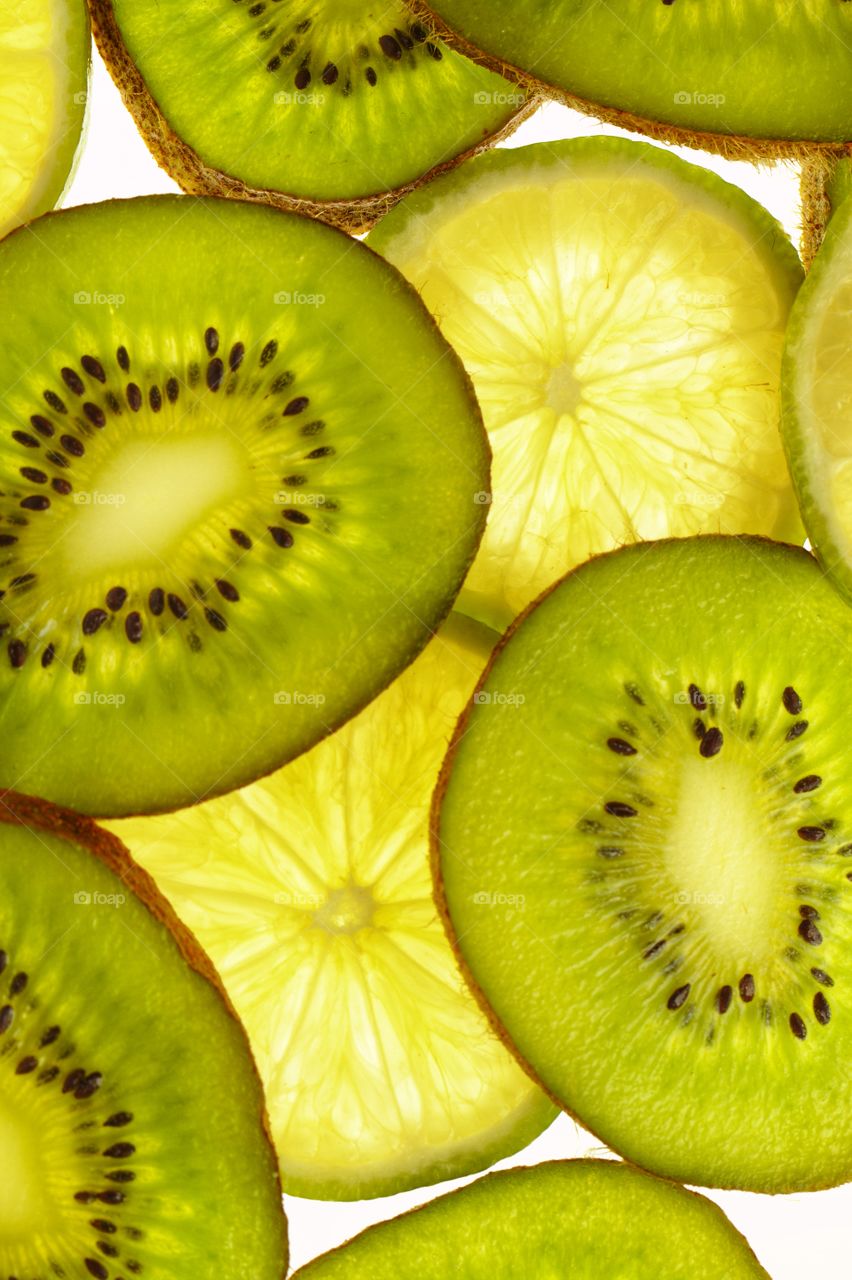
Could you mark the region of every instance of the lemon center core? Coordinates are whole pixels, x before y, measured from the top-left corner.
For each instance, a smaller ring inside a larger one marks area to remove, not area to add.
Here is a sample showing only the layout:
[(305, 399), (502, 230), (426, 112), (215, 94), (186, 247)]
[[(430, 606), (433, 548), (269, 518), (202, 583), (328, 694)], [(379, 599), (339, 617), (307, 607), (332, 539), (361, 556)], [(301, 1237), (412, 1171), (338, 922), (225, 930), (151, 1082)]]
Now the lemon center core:
[(375, 911), (375, 902), (372, 892), (363, 886), (350, 883), (332, 891), (314, 916), (314, 924), (332, 934), (354, 934), (372, 923)]
[(545, 394), (545, 404), (557, 415), (571, 415), (576, 412), (582, 398), (583, 392), (581, 384), (577, 378), (572, 363), (563, 363), (552, 369), (546, 385)]

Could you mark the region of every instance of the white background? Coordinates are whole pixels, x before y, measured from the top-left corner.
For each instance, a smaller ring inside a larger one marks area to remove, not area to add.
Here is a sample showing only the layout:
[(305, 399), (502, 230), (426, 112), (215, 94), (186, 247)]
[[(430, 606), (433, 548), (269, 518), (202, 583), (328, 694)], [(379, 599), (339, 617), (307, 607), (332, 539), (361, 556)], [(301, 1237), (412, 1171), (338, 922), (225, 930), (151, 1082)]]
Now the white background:
[[(852, 1186), (819, 1193), (773, 1197), (730, 1192), (710, 1193), (744, 1234), (774, 1280), (848, 1280), (852, 1271), (852, 1231), (844, 1216), (852, 1211)], [(96, 62), (87, 145), (66, 205), (177, 189), (148, 153), (101, 64)], [(293, 1265), (298, 1266), (376, 1221), (384, 1220), (466, 1180), (379, 1200), (352, 1204), (327, 1204), (287, 1197)], [(757, 169), (745, 164), (721, 161), (699, 152), (681, 151), (686, 158), (709, 166), (759, 199), (781, 220), (796, 243), (799, 235), (798, 180), (794, 165)], [(593, 1138), (562, 1115), (553, 1126), (524, 1152), (502, 1163), (501, 1168), (547, 1159), (604, 1153)], [(591, 133), (618, 133), (551, 103), (526, 122), (510, 141), (511, 146)]]

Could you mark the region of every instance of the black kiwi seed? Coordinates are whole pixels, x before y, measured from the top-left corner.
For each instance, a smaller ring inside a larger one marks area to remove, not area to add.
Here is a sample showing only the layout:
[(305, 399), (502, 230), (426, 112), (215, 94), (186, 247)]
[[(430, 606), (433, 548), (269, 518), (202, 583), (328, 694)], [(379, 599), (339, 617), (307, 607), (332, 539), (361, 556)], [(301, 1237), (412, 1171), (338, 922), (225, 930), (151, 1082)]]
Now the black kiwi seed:
[(8, 953), (4, 950), (0, 950), (0, 975), (4, 972), (8, 965)]
[(821, 944), (823, 940), (822, 934), (812, 918), (806, 918), (801, 920), (798, 929), (798, 933), (802, 940), (813, 946), (817, 946)]
[(299, 510), (291, 509), (286, 509), (282, 511), (282, 515), (288, 522), (301, 525), (306, 525), (310, 523), (310, 518), (306, 513)]
[(50, 508), (50, 499), (41, 493), (36, 495), (30, 495), (21, 501), (20, 506), (24, 509), (35, 511), (42, 511)]
[(217, 331), (214, 327), (208, 327), (205, 332), (204, 336), (205, 346), (207, 351), (210, 356), (216, 355), (219, 347), (219, 335)]
[(185, 603), (177, 594), (169, 593), (167, 597), (168, 601), (169, 607), (174, 616), (180, 620), (186, 619), (189, 611)]
[(163, 613), (165, 605), (165, 592), (160, 588), (155, 588), (150, 591), (148, 603), (151, 613), (155, 616), (159, 616)]
[(119, 1159), (128, 1159), (136, 1153), (136, 1148), (132, 1143), (126, 1142), (120, 1142), (112, 1145), (103, 1152), (104, 1157)]
[(306, 455), (306, 458), (313, 460), (334, 455), (335, 449), (331, 446), (321, 446), (314, 449)]
[(42, 668), (47, 669), (51, 664), (55, 656), (55, 647), (53, 643), (50, 643), (47, 647), (42, 655), (41, 662)]
[(47, 1047), (56, 1042), (61, 1034), (61, 1029), (57, 1024), (49, 1028), (42, 1036), (39, 1042), (41, 1048)]
[(745, 685), (743, 681), (738, 681), (735, 687), (734, 696), (735, 705), (737, 709), (741, 708), (744, 700), (745, 692)]
[(824, 828), (819, 826), (803, 826), (798, 829), (797, 834), (801, 840), (812, 843), (822, 841), (825, 837), (826, 832)]
[(128, 640), (132, 643), (140, 643), (143, 632), (143, 624), (141, 615), (138, 611), (133, 611), (127, 615), (125, 622), (125, 632)]
[(707, 726), (704, 721), (697, 717), (696, 717), (693, 723), (693, 732), (696, 738), (700, 741), (702, 740), (707, 732)]
[(133, 1114), (122, 1110), (122, 1112), (112, 1114), (103, 1124), (107, 1127), (124, 1127), (133, 1121)]
[(700, 755), (705, 758), (710, 758), (717, 755), (721, 751), (723, 744), (723, 733), (719, 728), (714, 726), (708, 730), (702, 739), (699, 749)]
[(818, 919), (820, 918), (820, 914), (818, 910), (812, 906), (804, 904), (799, 907), (799, 913), (802, 918)]
[(167, 379), (165, 386), (166, 395), (169, 402), (173, 404), (178, 400), (179, 394), (179, 384), (177, 379), (173, 375)]
[(827, 1025), (831, 1017), (831, 1009), (828, 1001), (822, 992), (817, 992), (814, 997), (813, 1002), (813, 1009), (818, 1022), (822, 1025)]
[(266, 367), (275, 358), (278, 352), (278, 342), (274, 339), (270, 339), (265, 345), (261, 352), (260, 359), (260, 367)]
[(690, 684), (688, 691), (689, 698), (692, 705), (695, 709), (703, 711), (707, 706), (707, 700), (696, 684)]
[(215, 357), (208, 362), (206, 379), (208, 388), (214, 392), (219, 391), (224, 375), (224, 364), (220, 357)]
[(63, 367), (61, 371), (61, 376), (67, 387), (76, 395), (81, 396), (85, 393), (85, 386), (82, 380), (76, 372), (68, 367)]
[(308, 406), (310, 402), (308, 397), (304, 396), (294, 398), (290, 401), (282, 412), (282, 416), (294, 416), (302, 413)]
[(74, 457), (82, 457), (85, 453), (85, 447), (81, 441), (76, 437), (69, 434), (66, 434), (60, 437), (60, 442), (63, 448)]
[(365, 77), (368, 83), (371, 87), (375, 87), (378, 79), (377, 74), (374, 68), (369, 65), (365, 70)]
[(102, 409), (97, 405), (91, 402), (86, 402), (83, 406), (84, 413), (88, 420), (97, 428), (103, 428), (106, 423), (106, 417)]
[(96, 358), (85, 354), (81, 359), (81, 364), (85, 372), (101, 383), (105, 383), (106, 379), (106, 375), (102, 365)]
[(28, 982), (28, 975), (24, 972), (19, 972), (13, 978), (10, 984), (10, 995), (14, 997), (20, 995), (26, 989)]
[(815, 968), (811, 968), (810, 972), (814, 979), (822, 985), (830, 988), (834, 986), (834, 980), (822, 969), (814, 967)]
[(311, 81), (311, 74), (309, 70), (306, 66), (301, 66), (297, 71), (294, 79), (294, 83), (297, 90), (301, 91), (307, 88)]
[(158, 413), (162, 406), (162, 395), (158, 386), (154, 385), (149, 389), (149, 404), (151, 409), (154, 413)]
[(102, 1234), (114, 1234), (118, 1231), (115, 1224), (108, 1220), (102, 1219), (95, 1219), (90, 1221), (89, 1225), (95, 1230)]
[(622, 857), (625, 851), (621, 848), (612, 846), (602, 846), (597, 849), (598, 855), (607, 859), (614, 859)]
[(662, 951), (666, 944), (666, 939), (661, 939), (652, 944), (652, 945), (643, 952), (643, 959), (652, 959)]
[(74, 657), (72, 664), (72, 670), (74, 674), (81, 675), (85, 672), (86, 664), (86, 657), (84, 649), (81, 648)]
[(229, 367), (232, 372), (236, 372), (241, 365), (245, 354), (245, 345), (241, 342), (237, 342), (232, 347), (229, 356)]
[(799, 1014), (794, 1012), (790, 1015), (789, 1022), (790, 1027), (794, 1035), (798, 1039), (804, 1041), (807, 1036), (807, 1028), (803, 1020)]
[(18, 540), (17, 536), (8, 534), (0, 534), (0, 547), (6, 547), (14, 545)]
[(394, 61), (399, 61), (402, 56), (402, 50), (397, 40), (392, 35), (382, 35), (379, 39), (379, 45), (385, 56)]
[(107, 612), (100, 608), (93, 608), (86, 613), (83, 619), (82, 628), (83, 634), (88, 635), (94, 635), (107, 620), (108, 616)]
[(242, 531), (237, 529), (230, 529), (230, 535), (236, 544), (244, 549), (249, 550), (253, 546), (252, 539)]
[(211, 608), (205, 608), (205, 616), (209, 624), (216, 630), (222, 632), (227, 631), (227, 622), (223, 616), (217, 611)]
[(787, 686), (784, 690), (782, 696), (782, 700), (784, 707), (790, 715), (799, 716), (803, 708), (802, 700), (794, 688)]
[(691, 984), (687, 983), (677, 988), (669, 997), (667, 1003), (667, 1009), (674, 1011), (680, 1009), (686, 1001), (691, 991)]
[(27, 448), (39, 448), (40, 444), (34, 437), (23, 431), (16, 430), (12, 434), (12, 439)]
[(739, 981), (738, 988), (741, 1000), (745, 1003), (749, 1003), (754, 1000), (755, 994), (755, 983), (753, 975), (749, 973), (744, 975)]
[(231, 602), (237, 602), (240, 598), (239, 591), (228, 581), (221, 579), (216, 579), (215, 584), (222, 597)]
[(801, 794), (811, 792), (819, 788), (822, 784), (822, 778), (818, 775), (807, 775), (796, 782), (793, 788), (794, 793)]
[(274, 542), (280, 547), (285, 549), (293, 546), (294, 542), (293, 536), (288, 530), (274, 526), (270, 526), (269, 530)]
[(623, 756), (631, 756), (637, 754), (637, 749), (624, 739), (616, 737), (612, 737), (607, 740), (607, 745), (610, 750), (616, 754)]
[(79, 1085), (83, 1083), (86, 1074), (84, 1070), (80, 1068), (76, 1068), (69, 1073), (62, 1085), (62, 1092), (66, 1094), (74, 1091)]
[(733, 996), (733, 991), (731, 985), (724, 985), (717, 993), (715, 1004), (718, 1013), (723, 1014), (727, 1012), (732, 1002)]
[(4, 1034), (11, 1026), (14, 1020), (14, 1010), (12, 1006), (8, 1004), (0, 1007), (0, 1034)]
[(43, 484), (47, 483), (48, 478), (46, 473), (35, 468), (31, 467), (21, 467), (20, 473), (24, 479), (26, 479), (33, 483)]
[(62, 414), (67, 414), (68, 410), (64, 402), (54, 391), (48, 389), (43, 392), (43, 397), (46, 403), (56, 412)]
[(129, 406), (133, 412), (137, 412), (141, 409), (143, 401), (142, 392), (138, 385), (134, 383), (129, 383), (126, 388), (126, 395)]
[(52, 423), (41, 415), (35, 414), (30, 417), (30, 423), (39, 434), (46, 438), (52, 437), (55, 433), (55, 429)]
[(13, 639), (8, 646), (8, 654), (12, 668), (19, 669), (24, 665), (27, 655), (27, 648), (23, 641), (19, 639)]
[(116, 612), (122, 609), (127, 599), (127, 590), (121, 586), (116, 586), (108, 591), (106, 598), (106, 603), (111, 611)]
[(785, 737), (787, 741), (792, 741), (798, 738), (807, 730), (809, 723), (807, 720), (802, 720), (793, 725), (788, 731)]
[(604, 811), (612, 816), (625, 818), (637, 816), (638, 812), (634, 807), (626, 803), (618, 801), (606, 802), (604, 806)]
[(130, 365), (130, 361), (128, 353), (126, 349), (122, 344), (117, 348), (116, 359), (120, 369), (125, 372), (129, 371)]
[(91, 1275), (97, 1280), (108, 1280), (109, 1273), (106, 1267), (100, 1261), (90, 1258), (84, 1258), (84, 1265)]

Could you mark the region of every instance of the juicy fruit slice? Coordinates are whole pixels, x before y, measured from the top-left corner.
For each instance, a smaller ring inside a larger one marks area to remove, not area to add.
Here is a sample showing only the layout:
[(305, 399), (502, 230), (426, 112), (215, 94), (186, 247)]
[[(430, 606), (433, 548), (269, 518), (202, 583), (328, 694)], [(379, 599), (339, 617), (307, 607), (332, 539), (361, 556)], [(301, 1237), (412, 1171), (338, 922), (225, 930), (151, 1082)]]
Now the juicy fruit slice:
[(824, 568), (845, 596), (852, 603), (852, 412), (852, 202), (843, 202), (829, 224), (826, 236), (791, 316), (784, 359), (783, 398), (783, 431), (789, 464), (806, 528)]
[(388, 1222), (372, 1227), (345, 1245), (299, 1270), (293, 1280), (319, 1280), (354, 1277), (387, 1280), (456, 1276), (469, 1280), (514, 1279), (521, 1275), (537, 1280), (569, 1275), (574, 1280), (640, 1280), (663, 1275), (669, 1280), (742, 1280), (767, 1276), (744, 1240), (715, 1205), (704, 1198), (619, 1163), (579, 1159), (499, 1172)]
[(376, 228), (369, 240), (414, 282), (473, 378), (495, 454), (492, 490), (479, 496), (492, 508), (482, 547), (466, 582), (459, 606), (502, 628), (559, 575), (595, 554), (635, 540), (698, 533), (759, 533), (795, 538), (800, 527), (778, 432), (781, 351), (786, 320), (802, 276), (797, 256), (778, 224), (755, 202), (709, 173), (647, 145), (608, 139), (588, 139), (492, 153), (414, 194)]
[(696, 142), (736, 155), (746, 148), (764, 155), (784, 148), (753, 144), (750, 140), (845, 142), (852, 131), (846, 105), (852, 95), (852, 13), (846, 3), (821, 0), (679, 0), (678, 4), (623, 0), (618, 6), (599, 0), (432, 0), (429, 6), (468, 41), (501, 62), (523, 69), (561, 92), (571, 105), (619, 123), (674, 140)]
[(521, 88), (445, 47), (402, 0), (371, 7), (348, 0), (281, 0), (256, 4), (244, 0), (92, 0), (96, 39), (137, 125), (157, 158), (188, 191), (260, 198), (312, 212), (343, 226), (358, 227), (383, 213), (400, 189), (416, 184), (427, 172), (455, 162), (504, 133), (531, 104)]
[(555, 1110), (494, 1036), (460, 977), (432, 901), (428, 853), (428, 805), (449, 733), (497, 637), (470, 621), (454, 615), (413, 666), (352, 723), (283, 771), (240, 792), (180, 814), (113, 823), (215, 957), (232, 998), (246, 1021), (265, 1083), (286, 1191), (312, 1197), (350, 1199), (380, 1195), (478, 1170), (527, 1144), (553, 1117)]
[(71, 1280), (115, 1280), (122, 1275), (155, 1275), (165, 1265), (172, 1280), (191, 1280), (214, 1273), (226, 1280), (279, 1280), (286, 1272), (287, 1239), (274, 1156), (265, 1128), (262, 1092), (241, 1026), (226, 1002), (208, 958), (118, 841), (84, 820), (6, 791), (0, 798), (0, 1199), (0, 1275), (9, 1276), (62, 1275)]
[(466, 376), (416, 297), (393, 270), (363, 247), (322, 225), (244, 203), (163, 197), (95, 206), (53, 216), (8, 238), (0, 252), (0, 294), (20, 301), (0, 317), (0, 631), (3, 660), (0, 664), (0, 779), (85, 811), (112, 815), (174, 807), (245, 783), (304, 750), (361, 708), (416, 655), (458, 589), (477, 544), (485, 514), (472, 501), (488, 475), (488, 444)]
[[(852, 694), (848, 662), (849, 612), (806, 552), (756, 539), (704, 538), (631, 547), (593, 561), (566, 578), (523, 619), (499, 652), (457, 730), (435, 804), (436, 874), (458, 953), (517, 1049), (550, 1092), (606, 1142), (636, 1163), (684, 1182), (778, 1192), (837, 1184), (852, 1174), (852, 1113), (844, 1080), (852, 1039), (844, 1002), (849, 979), (852, 830), (845, 726), (838, 711)], [(498, 905), (484, 911), (478, 897), (486, 889)]]
[(85, 116), (90, 55), (90, 39), (87, 12), (83, 0), (18, 0), (0, 9), (0, 238), (23, 222), (54, 207), (67, 185), (77, 153)]

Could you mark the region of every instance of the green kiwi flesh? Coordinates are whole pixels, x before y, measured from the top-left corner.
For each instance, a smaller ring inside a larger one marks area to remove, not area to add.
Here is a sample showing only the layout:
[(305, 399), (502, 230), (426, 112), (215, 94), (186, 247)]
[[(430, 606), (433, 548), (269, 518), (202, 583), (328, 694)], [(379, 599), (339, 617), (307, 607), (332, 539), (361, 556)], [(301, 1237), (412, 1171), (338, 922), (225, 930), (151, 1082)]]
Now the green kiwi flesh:
[(18, 299), (0, 318), (0, 782), (101, 817), (172, 808), (242, 785), (297, 755), (355, 713), (412, 660), (449, 607), (478, 544), (485, 516), (473, 497), (486, 484), (490, 454), (467, 377), (412, 289), (371, 250), (319, 223), (248, 203), (161, 197), (93, 206), (49, 216), (7, 238), (0, 249), (0, 295)]
[(495, 1173), (390, 1221), (379, 1224), (298, 1271), (293, 1280), (442, 1280), (451, 1275), (464, 1280), (550, 1280), (562, 1276), (577, 1280), (645, 1280), (656, 1275), (671, 1280), (742, 1280), (767, 1277), (746, 1243), (717, 1206), (701, 1196), (615, 1161), (580, 1160), (547, 1163)]
[(430, 7), (468, 45), (487, 52), (494, 63), (522, 70), (569, 100), (570, 104), (621, 124), (663, 137), (729, 152), (771, 156), (805, 142), (833, 143), (847, 141), (852, 133), (848, 104), (852, 95), (852, 6), (841, 0), (643, 0), (524, 0), (431, 0)]
[(709, 537), (638, 545), (591, 560), (542, 597), (504, 639), (456, 731), (433, 807), (434, 864), (439, 896), (457, 953), (497, 1024), (548, 1091), (607, 1144), (640, 1166), (687, 1183), (779, 1192), (835, 1185), (852, 1177), (852, 1113), (845, 1081), (852, 1041), (849, 1005), (852, 863), (848, 741), (841, 709), (852, 695), (848, 656), (851, 614), (807, 552), (760, 539)]
[(298, 207), (351, 230), (368, 223), (426, 174), (450, 165), (500, 137), (534, 106), (522, 88), (446, 47), (435, 35), (431, 23), (416, 18), (403, 0), (369, 6), (341, 0), (92, 0), (93, 24), (98, 45), (142, 133), (157, 158), (189, 192), (246, 196)]
[(171, 1280), (194, 1280), (213, 1273), (224, 1280), (281, 1280), (287, 1269), (287, 1237), (274, 1156), (266, 1133), (262, 1091), (241, 1025), (221, 992), (214, 970), (194, 939), (118, 840), (81, 818), (7, 791), (0, 799), (0, 1274), (35, 1280), (127, 1280), (167, 1274)]

